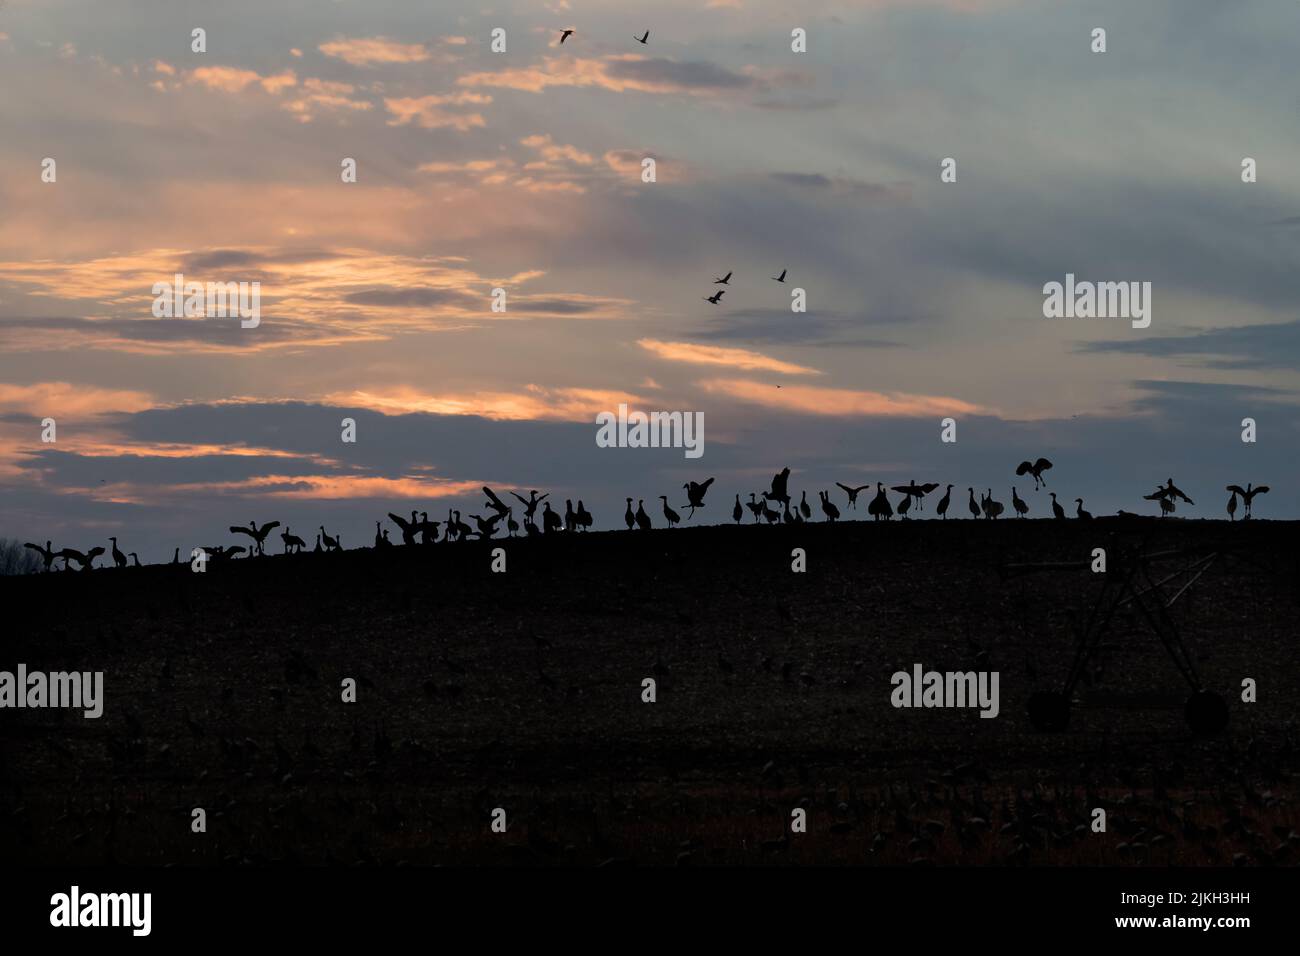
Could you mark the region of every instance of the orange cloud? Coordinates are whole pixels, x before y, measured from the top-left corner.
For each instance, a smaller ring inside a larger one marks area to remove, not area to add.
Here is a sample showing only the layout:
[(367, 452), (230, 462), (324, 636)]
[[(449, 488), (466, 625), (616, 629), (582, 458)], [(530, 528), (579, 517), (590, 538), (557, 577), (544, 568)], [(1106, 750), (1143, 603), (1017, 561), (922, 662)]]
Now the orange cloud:
[(272, 76), (263, 76), (254, 71), (225, 66), (198, 67), (188, 73), (188, 79), (192, 82), (198, 83), (210, 89), (228, 93), (240, 93), (253, 84), (260, 85), (266, 92), (275, 94), (297, 83), (297, 78), (291, 70)]
[(282, 108), (296, 114), (300, 122), (310, 122), (321, 110), (338, 110), (343, 109), (361, 111), (372, 109), (372, 104), (364, 100), (350, 98), (355, 89), (352, 84), (309, 78), (303, 81), (301, 92), (299, 96), (282, 104)]
[(598, 412), (614, 410), (621, 404), (632, 406), (645, 403), (639, 396), (615, 390), (576, 388), (546, 388), (536, 385), (527, 385), (524, 392), (483, 392), (431, 394), (407, 387), (373, 391), (355, 391), (329, 394), (322, 401), (342, 407), (360, 407), (388, 415), (423, 413), (446, 415), (471, 415), (497, 420), (542, 420), (591, 421)]
[(613, 92), (629, 91), (662, 94), (675, 93), (705, 95), (727, 88), (746, 88), (753, 83), (752, 78), (739, 74), (733, 74), (721, 69), (652, 58), (637, 54), (618, 54), (596, 59), (544, 57), (541, 66), (472, 73), (457, 78), (458, 85), (474, 87), (496, 87), (539, 93), (550, 87), (593, 87)]
[(637, 341), (639, 346), (666, 360), (696, 364), (717, 365), (748, 371), (767, 371), (790, 375), (823, 375), (819, 370), (786, 362), (746, 349), (702, 345), (683, 342), (670, 342), (646, 338)]
[(714, 379), (699, 382), (698, 386), (708, 392), (719, 394), (771, 408), (803, 414), (839, 417), (859, 416), (868, 417), (918, 417), (938, 415), (983, 413), (989, 411), (980, 406), (951, 397), (865, 391), (801, 385), (792, 385), (778, 388), (766, 383), (740, 379)]
[(431, 57), (425, 45), (403, 43), (384, 37), (368, 38), (340, 38), (319, 45), (318, 50), (328, 56), (340, 59), (354, 66), (372, 66), (378, 64), (399, 64), (425, 61)]
[(27, 414), (40, 418), (53, 417), (56, 421), (65, 420), (78, 421), (118, 412), (136, 412), (154, 407), (155, 401), (151, 395), (140, 391), (109, 389), (78, 385), (67, 382), (44, 382), (27, 385), (0, 384), (0, 413)]
[(486, 125), (484, 117), (478, 112), (463, 113), (451, 112), (443, 107), (450, 106), (483, 105), (492, 103), (492, 96), (468, 93), (456, 93), (443, 95), (428, 95), (421, 97), (387, 98), (383, 101), (386, 108), (394, 117), (387, 122), (391, 126), (414, 124), (424, 129), (452, 128), (462, 132)]

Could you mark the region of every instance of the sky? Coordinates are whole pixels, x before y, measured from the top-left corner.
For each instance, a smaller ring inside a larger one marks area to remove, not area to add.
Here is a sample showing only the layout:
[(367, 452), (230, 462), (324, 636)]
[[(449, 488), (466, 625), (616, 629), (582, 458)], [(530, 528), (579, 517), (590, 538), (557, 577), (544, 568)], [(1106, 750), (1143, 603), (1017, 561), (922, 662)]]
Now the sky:
[[(782, 466), (817, 511), (817, 492), (843, 484), (935, 482), (979, 489), (1008, 504), (1013, 483), (1038, 517), (1049, 513), (1048, 490), (1097, 514), (1157, 511), (1143, 496), (1170, 476), (1197, 502), (1183, 516), (1223, 518), (1227, 483), (1269, 484), (1258, 517), (1299, 518), (1300, 141), (1293, 65), (1300, 56), (1300, 7), (1282, 2), (953, 0), (416, 3), (411, 0), (129, 0), (10, 0), (0, 5), (0, 535), (86, 549), (114, 535), (145, 562), (171, 559), (172, 549), (231, 542), (228, 525), (279, 520), (310, 541), (321, 524), (347, 546), (368, 545), (386, 512), (483, 513), (482, 484), (583, 500), (599, 528), (622, 527), (625, 497), (643, 500), (658, 524), (661, 493), (680, 511), (686, 480), (717, 479), (694, 523), (729, 520), (733, 496), (763, 490)], [(1072, 274), (1082, 280), (1151, 282), (1151, 326), (1119, 318), (1045, 318), (1043, 286)], [(261, 322), (252, 329), (229, 317), (155, 318), (153, 286), (180, 273), (190, 282), (260, 282)], [(703, 413), (705, 451), (598, 447), (595, 416), (618, 409)], [(1043, 492), (1013, 473), (1017, 462), (1045, 455), (1055, 463)], [(1256, 420), (1257, 441), (1241, 441), (1243, 418)], [(1243, 158), (1256, 160), (1257, 181), (1242, 182)], [(956, 442), (940, 441), (946, 417), (957, 421)], [(491, 51), (493, 29), (505, 29), (506, 52)], [(793, 29), (806, 30), (806, 52), (792, 51)], [(943, 159), (955, 159), (956, 181), (941, 181)], [(343, 160), (356, 160), (356, 182), (342, 182)], [(792, 290), (803, 289), (807, 312), (792, 312)], [(1106, 52), (1093, 52), (1095, 27), (1106, 29)], [(354, 419), (356, 442), (343, 442), (342, 419)]]

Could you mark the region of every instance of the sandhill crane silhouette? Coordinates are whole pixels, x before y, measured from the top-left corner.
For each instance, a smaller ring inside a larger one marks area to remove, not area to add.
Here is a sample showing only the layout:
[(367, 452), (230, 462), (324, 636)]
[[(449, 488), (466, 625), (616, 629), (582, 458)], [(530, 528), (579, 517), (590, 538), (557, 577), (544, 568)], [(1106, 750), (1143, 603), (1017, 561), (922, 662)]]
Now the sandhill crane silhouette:
[(126, 555), (119, 550), (116, 537), (109, 537), (112, 544), (112, 557), (116, 567), (121, 568), (127, 567), (128, 563)]
[(393, 513), (388, 513), (388, 518), (396, 524), (401, 532), (404, 545), (411, 546), (415, 545), (415, 537), (417, 530), (418, 523), (417, 518), (417, 512), (413, 510), (409, 521)]
[(807, 520), (811, 518), (811, 509), (806, 500), (806, 490), (801, 493), (801, 499), (798, 508), (799, 514), (803, 520)]
[(877, 482), (877, 492), (873, 499), (868, 506), (868, 513), (876, 520), (891, 520), (893, 515), (893, 508), (887, 497), (882, 483)]
[(680, 520), (680, 515), (668, 505), (667, 496), (661, 494), (660, 498), (663, 503), (663, 512), (669, 528), (674, 527)]
[(773, 476), (770, 491), (763, 493), (764, 499), (782, 502), (789, 502), (787, 486), (791, 469), (787, 467)]
[(503, 518), (509, 509), (501, 500), (490, 487), (485, 485), (482, 489), (488, 500), (485, 506), (498, 514), (498, 518)]
[(632, 498), (628, 497), (626, 499), (626, 509), (624, 519), (628, 530), (634, 530), (636, 523), (636, 519), (633, 511), (631, 507)]
[(781, 512), (769, 506), (766, 499), (762, 502), (763, 516), (769, 524), (775, 524), (780, 520)]
[(511, 507), (507, 512), (507, 525), (508, 537), (515, 537), (519, 529), (519, 525), (513, 516), (513, 510)]
[(45, 547), (31, 543), (25, 543), (24, 547), (37, 552), (41, 557), (43, 564), (43, 571), (49, 572), (54, 561), (59, 555), (52, 550), (52, 542), (47, 540)]
[(788, 501), (783, 504), (782, 518), (782, 522), (787, 525), (796, 523), (796, 517), (791, 511), (789, 502)]
[(730, 283), (733, 272), (729, 271), (726, 275), (720, 278), (715, 278), (714, 284), (721, 284), (725, 285)]
[(1232, 492), (1229, 500), (1227, 504), (1226, 509), (1231, 521), (1235, 521), (1235, 513), (1237, 509), (1237, 486), (1227, 486), (1227, 490)]
[[(1175, 499), (1180, 499), (1190, 505), (1194, 505), (1193, 501), (1175, 485), (1171, 476), (1165, 486), (1158, 486), (1154, 493), (1143, 496), (1147, 500), (1158, 500), (1162, 502), (1168, 500), (1172, 506)], [(1174, 510), (1171, 506), (1168, 511)], [(1162, 506), (1162, 512), (1166, 511)]]
[(647, 44), (650, 31), (647, 29), (641, 37), (633, 37), (636, 41), (644, 45)]
[(570, 499), (566, 499), (566, 510), (564, 518), (564, 531), (569, 532), (575, 530), (577, 523), (577, 517)]
[(329, 536), (323, 527), (324, 526), (320, 526), (321, 540), (323, 542), (325, 550), (331, 551), (341, 550), (341, 536), (333, 537)]
[[(1244, 490), (1237, 484), (1226, 486), (1226, 490), (1233, 492), (1234, 496), (1241, 496), (1244, 506), (1244, 519), (1252, 517), (1252, 506), (1254, 497), (1259, 494), (1266, 493), (1270, 490), (1268, 486), (1252, 486), (1249, 482)], [(1230, 503), (1230, 515), (1234, 509)]]
[(176, 547), (174, 551), (173, 559), (171, 564), (175, 565), (180, 563), (179, 558), (179, 547)]
[(783, 269), (780, 275), (776, 277), (772, 277), (774, 281), (784, 283), (787, 275), (788, 269)]
[(734, 523), (740, 524), (743, 517), (743, 511), (738, 492), (735, 497), (735, 502), (732, 514)]
[(870, 488), (870, 483), (855, 487), (851, 487), (837, 481), (835, 484), (848, 495), (848, 507), (856, 510), (857, 495), (862, 491)]
[[(890, 489), (917, 500), (918, 510), (923, 510), (923, 498), (938, 487), (938, 483), (928, 483), (924, 485), (917, 485), (914, 480), (910, 480), (909, 484), (904, 486), (894, 486)], [(900, 504), (899, 512), (901, 516), (905, 511)], [(910, 509), (910, 500), (907, 505)]]
[(468, 525), (461, 521), (461, 511), (454, 511), (454, 526), (457, 540), (465, 540), (469, 534), (473, 533), (473, 529)]
[(750, 492), (750, 500), (745, 506), (749, 509), (753, 516), (756, 524), (763, 516), (764, 508), (764, 503), (758, 502), (756, 493)]
[(305, 546), (305, 542), (299, 537), (291, 533), (290, 527), (286, 526), (284, 530), (280, 535), (283, 541), (285, 554), (300, 553)]
[(585, 508), (583, 502), (580, 498), (577, 505), (576, 522), (579, 530), (589, 530), (593, 523), (593, 517)]
[(559, 43), (562, 44), (567, 40), (567, 38), (575, 33), (575, 30), (571, 29), (563, 29)]
[(431, 545), (437, 541), (438, 529), (441, 522), (434, 521), (430, 521), (426, 512), (420, 512), (421, 519), (418, 529), (420, 536), (420, 541), (421, 545)]
[(688, 520), (692, 517), (696, 509), (704, 506), (703, 499), (709, 488), (715, 479), (711, 477), (702, 483), (690, 481), (682, 486), (688, 493), (688, 506), (690, 510)]
[(321, 536), (318, 531), (316, 538), (315, 546), (313, 550), (314, 553), (320, 553), (324, 550), (321, 544)]
[(991, 494), (991, 489), (988, 489), (987, 504), (987, 516), (991, 519), (995, 519), (1003, 513), (1005, 509), (1003, 504), (992, 499)]
[(1091, 520), (1093, 516), (1090, 512), (1086, 511), (1083, 507), (1083, 498), (1077, 498), (1076, 500), (1077, 508), (1076, 515), (1079, 520)]
[(938, 504), (936, 510), (941, 519), (946, 520), (946, 513), (950, 504), (951, 492), (953, 485), (948, 483), (945, 494)]
[(1012, 485), (1012, 500), (1013, 508), (1017, 514), (1017, 517), (1023, 517), (1028, 513), (1029, 509), (1027, 503), (1022, 500), (1019, 496), (1016, 488)]
[(840, 513), (838, 509), (829, 499), (829, 494), (827, 490), (818, 492), (821, 503), (821, 509), (828, 522), (833, 523), (840, 517)]
[(635, 518), (637, 525), (640, 530), (650, 530), (652, 526), (650, 518), (644, 509), (643, 503), (643, 499), (638, 499), (638, 507), (635, 514)]
[(63, 557), (65, 564), (65, 570), (69, 570), (71, 561), (76, 561), (84, 572), (93, 569), (93, 563), (95, 558), (105, 553), (105, 549), (101, 547), (96, 547), (85, 553), (69, 548), (63, 548), (56, 557)]
[(1032, 475), (1035, 483), (1035, 490), (1046, 485), (1046, 481), (1042, 477), (1043, 472), (1052, 468), (1052, 462), (1045, 458), (1040, 457), (1033, 462), (1023, 461), (1016, 467), (1016, 476)]
[(137, 554), (138, 553), (132, 552), (128, 555), (132, 560), (132, 566), (137, 568), (142, 567)]
[(1055, 519), (1064, 519), (1067, 517), (1064, 509), (1057, 500), (1056, 494), (1053, 491), (1050, 495), (1052, 502), (1052, 510)]
[[(383, 535), (380, 521), (376, 521), (376, 531), (374, 541), (374, 548), (377, 550), (383, 548), (386, 543)], [(289, 553), (287, 539), (285, 553)], [(286, 534), (282, 533), (282, 538), (287, 538)]]
[(233, 533), (237, 533), (246, 535), (253, 539), (257, 555), (264, 555), (264, 542), (269, 533), (275, 528), (281, 526), (278, 521), (269, 523), (259, 528), (254, 521), (250, 521), (250, 526), (246, 528), (238, 526), (231, 526), (229, 530)]
[(494, 537), (496, 529), (496, 524), (502, 516), (499, 514), (495, 514), (487, 518), (484, 518), (478, 515), (469, 515), (475, 523), (477, 530), (469, 533), (476, 533), (480, 540)]
[(536, 509), (538, 505), (549, 496), (549, 493), (539, 496), (537, 490), (530, 490), (530, 499), (525, 499), (515, 492), (510, 492), (525, 506), (524, 516), (526, 522), (534, 520)]
[(973, 488), (968, 487), (969, 497), (968, 508), (973, 518), (979, 518), (981, 514), (981, 507), (976, 504)]
[(900, 518), (906, 519), (911, 506), (912, 496), (905, 494), (899, 503), (896, 510)]
[(549, 502), (543, 503), (543, 531), (547, 534), (554, 533), (560, 531), (561, 525), (561, 518), (551, 507)]
[(711, 296), (707, 297), (703, 297), (705, 301), (707, 301), (715, 305), (719, 304), (722, 297), (724, 295), (726, 290), (718, 290)]

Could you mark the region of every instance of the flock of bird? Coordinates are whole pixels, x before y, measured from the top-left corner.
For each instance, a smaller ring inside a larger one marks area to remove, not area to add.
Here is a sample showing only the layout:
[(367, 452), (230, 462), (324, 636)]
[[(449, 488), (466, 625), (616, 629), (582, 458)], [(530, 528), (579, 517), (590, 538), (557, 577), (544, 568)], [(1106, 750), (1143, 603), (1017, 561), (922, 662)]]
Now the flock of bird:
[[(511, 539), (521, 532), (530, 537), (589, 530), (595, 521), (581, 500), (566, 499), (563, 516), (550, 505), (549, 496), (532, 489), (526, 497), (511, 491), (523, 513), (522, 526), (516, 518), (514, 508), (485, 485), (483, 514), (469, 514), (472, 525), (462, 520), (462, 512), (450, 508), (445, 521), (430, 521), (427, 512), (412, 510), (409, 518), (393, 513), (386, 515), (399, 532), (404, 546), (493, 538), (503, 526)], [(788, 488), (791, 470), (788, 466), (773, 476), (768, 491), (750, 493), (745, 503), (737, 492), (731, 512), (733, 522), (741, 525), (747, 509), (755, 522), (798, 524), (814, 520), (805, 489), (795, 503)], [(913, 507), (923, 512), (926, 498), (941, 487), (938, 483), (917, 484), (913, 479), (908, 484), (888, 487), (875, 482), (876, 491), (865, 510), (876, 521), (907, 518)], [(247, 526), (230, 526), (229, 532), (249, 538), (249, 545), (219, 545), (202, 548), (207, 560), (224, 561), (247, 553), (249, 557), (265, 555), (267, 538), (281, 525), (277, 520), (261, 525), (251, 520)], [(24, 546), (39, 554), (45, 571), (55, 570), (57, 560), (63, 560), (63, 570), (92, 570), (96, 558), (106, 553), (102, 545), (84, 552), (71, 548), (55, 550), (49, 540), (43, 546), (29, 542)], [(994, 520), (1006, 513), (1005, 504), (994, 499), (991, 487), (977, 497), (973, 487), (968, 489), (967, 510), (972, 518)], [(1254, 498), (1270, 489), (1248, 483), (1244, 488), (1236, 484), (1225, 486), (1232, 493), (1225, 510), (1235, 522), (1239, 497), (1244, 507), (1243, 520), (1251, 518)], [(1174, 513), (1177, 503), (1195, 504), (1171, 479), (1143, 499), (1159, 502), (1161, 517)], [(632, 508), (633, 498), (627, 497), (624, 521), (629, 530), (651, 530), (655, 524), (640, 498)], [(711, 477), (702, 482), (685, 482), (687, 521), (705, 504), (705, 497), (715, 479)], [(1044, 473), (1053, 467), (1047, 458), (1020, 462), (1015, 475), (1032, 477), (1035, 491), (1047, 487)], [(313, 552), (342, 551), (341, 537), (318, 527)], [(137, 554), (120, 551), (117, 537), (110, 537), (112, 559), (117, 568), (141, 566)], [(819, 509), (826, 522), (838, 521), (842, 514), (827, 490), (819, 490)], [(302, 553), (308, 543), (285, 526), (280, 535), (284, 554)], [(665, 494), (659, 496), (664, 524), (671, 529), (684, 519)], [(870, 484), (855, 486), (834, 482), (847, 497), (846, 508), (857, 511), (859, 494), (872, 488)], [(1010, 505), (1019, 519), (1028, 516), (1031, 506), (1012, 484)], [(374, 549), (395, 546), (381, 520), (375, 523)], [(934, 511), (944, 521), (952, 503), (953, 484), (948, 484)], [(1049, 492), (1052, 518), (1064, 521), (1069, 516), (1054, 492)], [(1090, 520), (1094, 516), (1083, 507), (1083, 498), (1075, 498), (1075, 519)], [(895, 505), (888, 497), (889, 490), (902, 496)], [(181, 564), (181, 553), (177, 547), (171, 563)], [(1121, 509), (1119, 517), (1138, 517)]]
[[(719, 289), (709, 296), (703, 299), (714, 305), (718, 305), (721, 301), (722, 296), (726, 294), (727, 289)], [(713, 280), (713, 285), (719, 285), (730, 286), (731, 279), (735, 270), (727, 272), (724, 276), (718, 277)], [(771, 277), (773, 281), (784, 283), (789, 269), (782, 269), (780, 275)]]

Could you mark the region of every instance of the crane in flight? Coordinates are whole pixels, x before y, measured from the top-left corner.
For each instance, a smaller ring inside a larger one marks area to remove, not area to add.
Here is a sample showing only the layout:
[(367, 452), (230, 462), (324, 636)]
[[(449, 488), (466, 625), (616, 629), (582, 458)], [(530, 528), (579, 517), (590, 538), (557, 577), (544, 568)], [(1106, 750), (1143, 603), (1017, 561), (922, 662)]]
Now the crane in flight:
[(1258, 494), (1269, 492), (1269, 486), (1252, 486), (1249, 482), (1245, 489), (1235, 484), (1226, 486), (1226, 489), (1233, 493), (1233, 497), (1230, 501), (1228, 510), (1231, 517), (1235, 511), (1235, 500), (1238, 495), (1242, 498), (1244, 506), (1244, 518), (1251, 518), (1253, 498)]
[(1052, 468), (1052, 462), (1045, 458), (1040, 457), (1032, 463), (1026, 460), (1021, 462), (1016, 469), (1016, 476), (1032, 475), (1035, 483), (1035, 490), (1046, 485), (1046, 481), (1042, 477), (1043, 472)]

